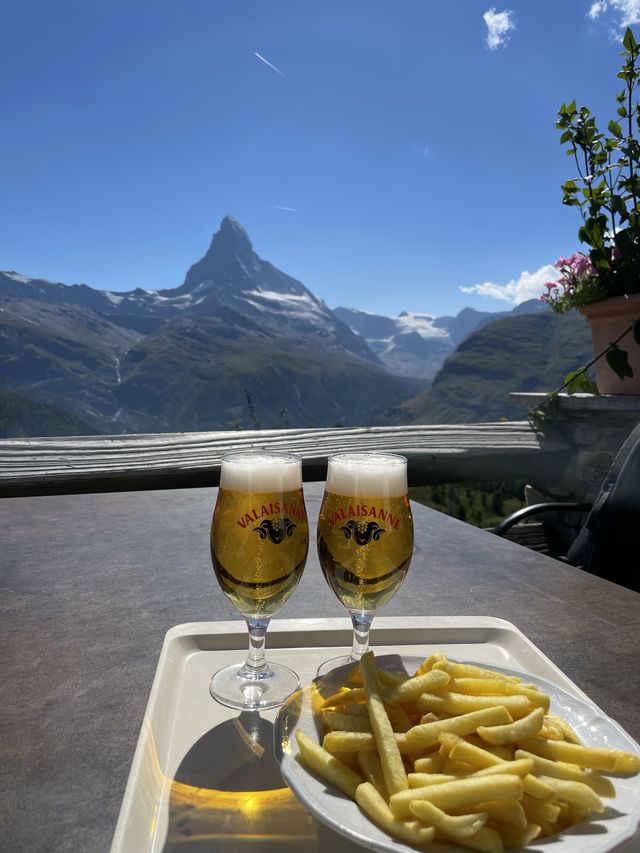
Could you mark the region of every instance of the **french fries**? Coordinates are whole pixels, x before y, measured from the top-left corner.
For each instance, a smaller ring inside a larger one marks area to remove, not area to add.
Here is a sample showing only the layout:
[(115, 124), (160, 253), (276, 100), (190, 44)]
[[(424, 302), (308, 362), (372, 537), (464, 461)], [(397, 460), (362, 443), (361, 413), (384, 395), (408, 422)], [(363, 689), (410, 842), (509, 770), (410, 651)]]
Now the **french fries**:
[(337, 787), (354, 800), (357, 788), (362, 782), (362, 778), (348, 767), (348, 766), (316, 744), (301, 731), (296, 731), (296, 738), (303, 763), (324, 779)]
[(319, 698), (315, 706), (326, 729), (322, 747), (297, 730), (298, 760), (312, 772), (353, 799), (368, 818), (388, 835), (414, 847), (427, 848), (433, 839), (489, 853), (502, 853), (505, 847), (524, 847), (534, 840), (563, 832), (592, 813), (601, 814), (605, 808), (601, 797), (615, 797), (615, 787), (601, 772), (630, 775), (640, 772), (640, 757), (621, 750), (584, 746), (566, 721), (549, 713), (550, 699), (535, 686), (486, 668), (452, 662), (439, 652), (425, 659), (413, 677), (379, 670), (370, 651), (349, 674), (348, 683), (327, 699)]
[(489, 727), (485, 726), (478, 727), (477, 732), (481, 739), (491, 744), (500, 745), (516, 742), (523, 739), (537, 735), (542, 728), (544, 717), (543, 707), (537, 707), (527, 715), (510, 724)]
[(369, 719), (380, 758), (385, 784), (390, 795), (408, 788), (407, 776), (391, 724), (382, 700), (378, 683), (377, 672), (373, 653), (367, 652), (360, 661), (360, 670), (363, 680), (366, 693)]
[(421, 824), (417, 821), (403, 821), (396, 818), (386, 802), (372, 784), (364, 783), (357, 788), (355, 795), (356, 801), (362, 810), (369, 818), (392, 836), (416, 846), (423, 846), (432, 840), (435, 834), (435, 829)]
[(406, 733), (407, 742), (415, 749), (426, 749), (437, 745), (441, 732), (448, 732), (460, 735), (470, 734), (476, 731), (479, 725), (497, 725), (512, 722), (512, 718), (503, 706), (495, 706), (470, 713), (418, 725)]

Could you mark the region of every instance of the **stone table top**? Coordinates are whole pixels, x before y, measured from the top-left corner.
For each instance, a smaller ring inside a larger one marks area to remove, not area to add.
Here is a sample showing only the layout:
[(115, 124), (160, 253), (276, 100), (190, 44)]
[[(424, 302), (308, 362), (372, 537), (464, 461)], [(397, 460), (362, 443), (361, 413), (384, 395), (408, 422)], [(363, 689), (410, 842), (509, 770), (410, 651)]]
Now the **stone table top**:
[[(210, 564), (208, 533), (216, 489), (192, 489), (3, 499), (0, 503), (1, 554), (0, 633), (2, 652), (0, 677), (0, 849), (15, 851), (101, 851), (109, 848), (164, 635), (174, 624), (239, 618), (217, 586)], [(640, 740), (640, 595), (414, 503), (416, 551), (407, 580), (383, 612), (384, 616), (473, 615), (501, 617), (515, 624), (601, 708)], [(299, 588), (276, 618), (339, 617), (345, 613), (323, 580), (313, 548)], [(319, 508), (323, 484), (305, 484), (305, 498), (313, 530)]]

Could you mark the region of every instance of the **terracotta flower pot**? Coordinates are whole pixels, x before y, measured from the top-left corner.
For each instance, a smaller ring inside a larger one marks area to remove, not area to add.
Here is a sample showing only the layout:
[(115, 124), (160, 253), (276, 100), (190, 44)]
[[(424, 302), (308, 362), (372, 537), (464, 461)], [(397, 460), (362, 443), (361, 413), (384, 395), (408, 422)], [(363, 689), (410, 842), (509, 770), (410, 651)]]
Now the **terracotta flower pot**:
[[(606, 299), (583, 307), (580, 310), (591, 327), (594, 355), (601, 353), (627, 329), (633, 320), (640, 320), (640, 294), (632, 294)], [(640, 345), (635, 342), (631, 331), (619, 342), (619, 346), (627, 352), (630, 366), (633, 370), (633, 377), (621, 379), (610, 368), (605, 357), (598, 360), (595, 365), (597, 387), (601, 394), (615, 394), (640, 395)]]

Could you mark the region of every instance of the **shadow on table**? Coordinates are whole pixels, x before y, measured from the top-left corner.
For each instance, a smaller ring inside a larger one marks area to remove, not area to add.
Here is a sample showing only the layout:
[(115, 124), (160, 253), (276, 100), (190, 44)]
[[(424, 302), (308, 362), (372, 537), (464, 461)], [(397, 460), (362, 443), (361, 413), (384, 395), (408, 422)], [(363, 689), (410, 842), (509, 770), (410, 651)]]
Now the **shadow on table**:
[(328, 853), (339, 847), (346, 852), (362, 850), (318, 823), (298, 802), (281, 777), (279, 764), (273, 754), (274, 725), (254, 712), (243, 712), (237, 718), (223, 722), (202, 736), (187, 753), (177, 771), (170, 791), (168, 829), (163, 853), (245, 853), (251, 851), (304, 851), (308, 853)]

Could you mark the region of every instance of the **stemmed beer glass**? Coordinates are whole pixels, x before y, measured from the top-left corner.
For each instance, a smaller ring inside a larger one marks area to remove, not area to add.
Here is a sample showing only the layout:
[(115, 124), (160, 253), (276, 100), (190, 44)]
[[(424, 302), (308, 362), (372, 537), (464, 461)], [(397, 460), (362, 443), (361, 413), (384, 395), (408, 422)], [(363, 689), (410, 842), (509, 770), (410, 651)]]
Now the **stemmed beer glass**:
[(210, 683), (210, 694), (224, 705), (245, 710), (267, 709), (281, 704), (300, 684), (297, 674), (286, 666), (267, 662), (265, 654), (266, 631), (271, 618), (291, 596), (300, 580), (308, 552), (308, 524), (302, 490), (301, 459), (294, 454), (253, 451), (226, 453), (222, 459), (219, 490), (211, 527), (211, 557), (218, 583), (229, 600), (245, 619), (249, 634), (249, 651), (245, 662), (227, 666), (214, 674)]
[(413, 550), (413, 524), (408, 495), (406, 458), (395, 454), (371, 452), (347, 452), (329, 457), (326, 484), (319, 517), (317, 541), (319, 558), (324, 577), (340, 601), (349, 612), (353, 626), (353, 643), (350, 655), (331, 659), (319, 666), (318, 675), (323, 674), (340, 665), (358, 661), (368, 649), (370, 627), (376, 612), (390, 600), (402, 583), (409, 567)]

